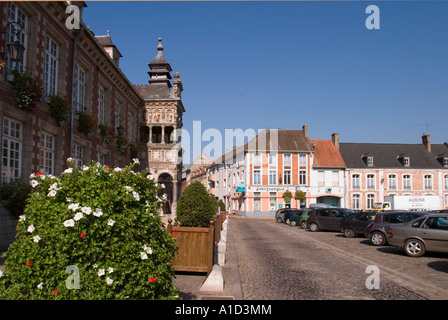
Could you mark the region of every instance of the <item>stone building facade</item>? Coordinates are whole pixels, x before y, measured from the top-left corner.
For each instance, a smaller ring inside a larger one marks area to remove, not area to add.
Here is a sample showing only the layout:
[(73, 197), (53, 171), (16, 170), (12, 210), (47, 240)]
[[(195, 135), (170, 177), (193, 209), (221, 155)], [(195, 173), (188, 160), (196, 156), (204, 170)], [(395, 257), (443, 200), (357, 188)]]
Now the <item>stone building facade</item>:
[(174, 80), (171, 76), (171, 65), (164, 59), (162, 41), (159, 37), (158, 52), (153, 61), (149, 63), (149, 85), (134, 85), (143, 98), (144, 106), (140, 113), (138, 122), (139, 132), (139, 148), (146, 151), (140, 154), (140, 161), (148, 164), (149, 169), (159, 183), (163, 183), (165, 187), (163, 192), (167, 194), (167, 200), (164, 204), (163, 209), (164, 214), (174, 214), (178, 198), (180, 197), (182, 180), (182, 163), (180, 137), (182, 124), (182, 117), (185, 110), (181, 98), (183, 88), (179, 73), (174, 73)]

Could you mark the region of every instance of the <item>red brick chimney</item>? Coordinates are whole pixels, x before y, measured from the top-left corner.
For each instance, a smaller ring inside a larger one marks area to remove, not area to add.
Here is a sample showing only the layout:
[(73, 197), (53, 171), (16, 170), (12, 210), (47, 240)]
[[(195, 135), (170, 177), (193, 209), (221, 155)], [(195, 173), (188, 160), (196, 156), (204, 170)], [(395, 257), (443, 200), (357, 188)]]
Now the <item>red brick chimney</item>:
[(431, 151), (430, 135), (429, 134), (423, 133), (422, 138), (422, 142), (428, 152), (432, 152)]

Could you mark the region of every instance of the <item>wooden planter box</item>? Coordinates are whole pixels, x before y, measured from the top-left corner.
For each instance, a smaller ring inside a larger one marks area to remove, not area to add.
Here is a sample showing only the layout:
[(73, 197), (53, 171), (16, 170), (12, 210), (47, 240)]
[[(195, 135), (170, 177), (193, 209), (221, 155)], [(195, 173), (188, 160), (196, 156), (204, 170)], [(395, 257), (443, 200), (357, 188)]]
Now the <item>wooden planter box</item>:
[(176, 271), (203, 272), (209, 273), (213, 266), (214, 244), (214, 222), (211, 222), (209, 228), (191, 227), (173, 226), (171, 218), (168, 221), (167, 231), (173, 234), (175, 231), (176, 242), (179, 248), (179, 250), (174, 259), (174, 266)]

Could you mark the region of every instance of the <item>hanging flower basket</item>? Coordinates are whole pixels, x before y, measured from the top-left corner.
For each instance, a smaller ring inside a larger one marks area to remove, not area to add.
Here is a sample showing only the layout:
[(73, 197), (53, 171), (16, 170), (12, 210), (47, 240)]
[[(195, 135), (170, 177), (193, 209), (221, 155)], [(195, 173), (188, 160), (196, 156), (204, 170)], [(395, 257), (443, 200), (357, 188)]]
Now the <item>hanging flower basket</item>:
[(105, 143), (110, 143), (113, 139), (115, 136), (114, 132), (114, 128), (105, 124), (99, 124), (98, 126), (99, 130), (99, 134), (100, 134), (102, 138)]
[(116, 138), (116, 144), (118, 149), (120, 153), (125, 154), (126, 154), (129, 147), (129, 145), (125, 136), (119, 135)]
[(303, 202), (306, 198), (306, 196), (304, 192), (299, 190), (299, 191), (296, 192), (294, 198), (296, 200), (300, 200), (298, 201)]
[(50, 117), (56, 122), (59, 127), (62, 123), (68, 119), (70, 114), (71, 108), (71, 106), (67, 98), (59, 95), (52, 95), (48, 96), (49, 101), (48, 104)]
[(29, 112), (36, 107), (37, 103), (41, 99), (42, 95), (42, 87), (38, 85), (37, 79), (27, 72), (21, 73), (17, 70), (13, 70), (12, 75), (14, 76), (13, 83), (12, 97), (14, 100), (15, 106), (20, 109)]
[(282, 196), (286, 203), (290, 203), (291, 197), (292, 199), (292, 194), (291, 192), (287, 190), (287, 191), (284, 192)]
[(83, 135), (87, 136), (91, 136), (93, 133), (96, 126), (96, 119), (90, 114), (86, 112), (82, 111), (77, 111), (76, 116), (77, 114), (77, 119), (78, 129)]

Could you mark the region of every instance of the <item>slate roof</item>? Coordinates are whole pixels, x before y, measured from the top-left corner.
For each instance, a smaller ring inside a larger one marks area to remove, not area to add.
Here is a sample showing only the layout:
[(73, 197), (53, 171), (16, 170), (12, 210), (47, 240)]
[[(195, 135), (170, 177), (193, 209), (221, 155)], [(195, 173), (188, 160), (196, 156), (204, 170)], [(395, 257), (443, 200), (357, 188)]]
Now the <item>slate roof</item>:
[[(347, 168), (369, 168), (366, 162), (366, 157), (373, 156), (373, 166), (370, 168), (394, 168), (433, 169), (439, 169), (444, 167), (440, 157), (448, 157), (448, 144), (432, 144), (431, 147), (432, 152), (428, 152), (423, 144), (395, 144), (373, 143), (340, 143), (340, 152), (346, 164)], [(406, 168), (403, 164), (403, 157), (409, 157), (410, 161), (410, 166)]]
[(223, 155), (215, 159), (211, 166), (235, 159), (237, 155), (244, 154), (248, 152), (277, 152), (281, 153), (288, 152), (312, 152), (312, 147), (310, 141), (304, 134), (302, 130), (285, 130), (269, 129), (261, 132), (247, 143), (241, 146), (234, 148)]
[(324, 168), (345, 168), (346, 165), (342, 156), (338, 148), (334, 144), (332, 140), (311, 140), (311, 142), (315, 144), (314, 153), (314, 158), (313, 167)]
[(145, 100), (148, 99), (166, 99), (171, 98), (170, 95), (171, 92), (169, 88), (166, 84), (161, 83), (159, 84), (134, 84), (134, 87), (138, 92)]

